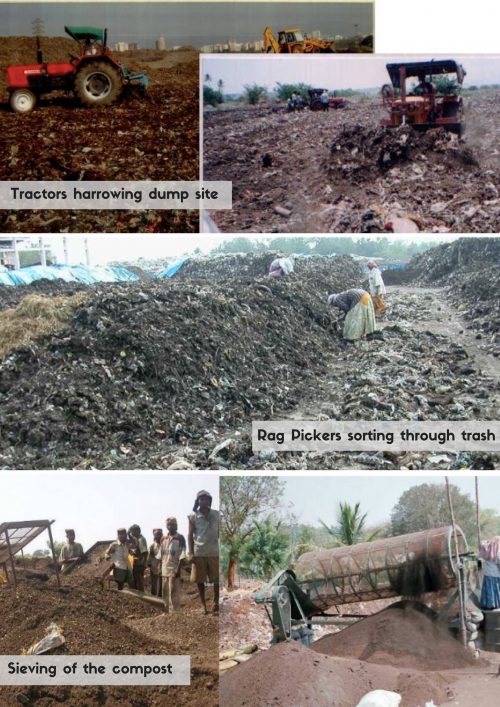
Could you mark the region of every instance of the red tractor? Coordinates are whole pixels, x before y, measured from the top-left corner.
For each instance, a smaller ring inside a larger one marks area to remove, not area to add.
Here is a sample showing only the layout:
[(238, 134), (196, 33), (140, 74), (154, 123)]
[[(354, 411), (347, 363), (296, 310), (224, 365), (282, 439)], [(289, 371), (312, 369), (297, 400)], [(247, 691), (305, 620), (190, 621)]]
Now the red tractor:
[[(324, 109), (321, 101), (321, 97), (324, 92), (328, 92), (327, 89), (319, 88), (315, 88), (311, 89), (308, 89), (310, 99), (309, 106), (311, 111), (320, 111)], [(334, 95), (328, 97), (328, 105), (329, 109), (337, 109), (346, 107), (348, 102), (342, 97), (337, 96), (334, 90)]]
[(99, 105), (108, 105), (116, 101), (122, 93), (124, 85), (132, 81), (137, 81), (143, 88), (147, 88), (148, 78), (143, 73), (131, 73), (113, 57), (107, 45), (107, 30), (85, 27), (65, 27), (66, 33), (78, 42), (80, 56), (72, 57), (68, 63), (47, 63), (43, 61), (39, 38), (37, 38), (37, 64), (7, 67), (8, 86), (11, 107), (15, 112), (28, 113), (33, 110), (39, 96), (56, 90), (73, 91), (82, 105), (90, 106)]
[[(460, 136), (464, 129), (462, 118), (462, 99), (460, 95), (461, 87), (466, 73), (463, 67), (454, 60), (438, 60), (387, 64), (387, 69), (391, 80), (391, 84), (385, 84), (381, 90), (384, 107), (388, 108), (389, 116), (380, 123), (389, 128), (396, 127), (403, 124), (408, 124), (419, 130), (441, 127)], [(407, 79), (418, 79), (418, 84), (407, 86)]]

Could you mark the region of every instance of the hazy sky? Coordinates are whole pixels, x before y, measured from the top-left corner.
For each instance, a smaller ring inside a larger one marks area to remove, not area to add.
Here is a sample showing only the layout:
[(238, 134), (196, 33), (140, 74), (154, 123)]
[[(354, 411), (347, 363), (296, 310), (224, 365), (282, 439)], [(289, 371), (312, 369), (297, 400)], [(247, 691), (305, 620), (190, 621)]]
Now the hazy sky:
[[(89, 235), (87, 239), (91, 265), (102, 264), (112, 261), (135, 261), (142, 257), (146, 259), (172, 259), (193, 251), (198, 248), (203, 252), (208, 252), (228, 238), (224, 236), (172, 235), (156, 235), (152, 237), (112, 234), (103, 236), (99, 235)], [(71, 236), (66, 239), (69, 260), (70, 264), (85, 263), (85, 256), (84, 237), (76, 236)], [(50, 244), (52, 252), (56, 255), (59, 262), (64, 263), (64, 253), (63, 238), (59, 236), (45, 238), (45, 243)]]
[(142, 47), (153, 47), (155, 39), (162, 35), (170, 44), (191, 44), (198, 45), (225, 41), (229, 39), (242, 40), (260, 39), (266, 24), (277, 30), (285, 27), (299, 27), (308, 33), (320, 29), (324, 35), (351, 35), (357, 32), (364, 34), (373, 32), (373, 5), (369, 3), (351, 3), (327, 2), (313, 3), (212, 2), (114, 3), (110, 2), (94, 3), (67, 2), (63, 3), (38, 2), (0, 4), (0, 30), (2, 35), (32, 35), (31, 24), (34, 18), (43, 19), (46, 36), (64, 36), (64, 25), (108, 27), (110, 45), (118, 41), (139, 41)]
[[(437, 58), (440, 56), (418, 55), (315, 55), (291, 56), (268, 55), (264, 56), (242, 55), (227, 57), (219, 55), (207, 55), (203, 57), (202, 72), (211, 76), (215, 83), (222, 78), (226, 93), (242, 93), (244, 85), (256, 83), (271, 89), (275, 88), (277, 83), (297, 83), (301, 82), (330, 90), (341, 89), (379, 88), (390, 80), (386, 69), (386, 63)], [(467, 73), (464, 85), (500, 83), (500, 56), (474, 56), (468, 55), (453, 57), (463, 65)]]
[[(444, 477), (428, 476), (413, 477), (409, 476), (388, 476), (387, 472), (383, 476), (327, 477), (314, 477), (314, 471), (311, 475), (299, 477), (286, 477), (286, 489), (284, 497), (284, 504), (293, 504), (291, 511), (297, 515), (299, 523), (307, 523), (317, 527), (319, 517), (326, 522), (335, 523), (340, 501), (352, 504), (360, 502), (362, 511), (367, 513), (367, 525), (374, 525), (389, 520), (391, 511), (404, 491), (413, 486), (425, 483), (444, 483)], [(481, 506), (495, 509), (500, 514), (500, 477), (479, 477), (479, 497)], [(453, 477), (449, 480), (474, 499), (474, 477)]]
[[(142, 257), (148, 259), (174, 259), (198, 249), (206, 254), (224, 242), (232, 240), (226, 236), (190, 235), (175, 236), (171, 235), (139, 236), (115, 234), (89, 235), (87, 239), (91, 265), (104, 264), (111, 261), (134, 261)], [(69, 260), (70, 265), (85, 263), (85, 256), (84, 237), (72, 235), (66, 238)], [(46, 244), (50, 243), (52, 251), (60, 263), (64, 262), (63, 236), (51, 236), (43, 238)], [(439, 242), (453, 240), (456, 236), (444, 236), (441, 234), (426, 234), (425, 240)], [(251, 240), (261, 242), (267, 242), (274, 237), (266, 236), (253, 236)], [(394, 240), (400, 241), (415, 242), (414, 236), (401, 236)]]
[[(219, 485), (217, 476), (210, 474), (191, 474), (173, 475), (164, 473), (124, 472), (31, 472), (17, 471), (8, 473), (8, 480), (4, 477), (0, 499), (0, 523), (34, 519), (56, 520), (52, 527), (54, 540), (64, 541), (66, 528), (73, 528), (85, 550), (98, 540), (114, 539), (118, 527), (129, 527), (134, 523), (139, 524), (146, 539), (152, 542), (152, 528), (165, 527), (166, 516), (176, 516), (179, 526), (179, 532), (187, 537), (188, 527), (187, 516), (192, 510), (196, 493), (203, 489), (209, 491), (213, 498), (213, 507), (219, 510)], [(27, 552), (45, 548), (49, 534), (45, 532), (30, 544)]]

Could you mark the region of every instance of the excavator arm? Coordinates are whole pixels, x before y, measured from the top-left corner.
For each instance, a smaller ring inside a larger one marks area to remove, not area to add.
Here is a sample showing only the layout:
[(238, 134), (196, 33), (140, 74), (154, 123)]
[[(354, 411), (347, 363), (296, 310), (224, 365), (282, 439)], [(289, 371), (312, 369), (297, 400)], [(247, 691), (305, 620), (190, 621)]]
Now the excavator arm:
[(280, 46), (270, 27), (265, 27), (263, 34), (263, 51), (267, 53), (273, 52), (276, 53), (280, 53)]

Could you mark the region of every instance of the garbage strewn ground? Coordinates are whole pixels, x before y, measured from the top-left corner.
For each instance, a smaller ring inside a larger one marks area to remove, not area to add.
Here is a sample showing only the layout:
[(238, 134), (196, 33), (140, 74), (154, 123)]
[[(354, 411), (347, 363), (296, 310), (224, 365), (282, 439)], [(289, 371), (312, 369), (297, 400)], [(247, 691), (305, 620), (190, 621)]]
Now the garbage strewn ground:
[[(157, 52), (149, 50), (121, 54), (120, 58), (130, 70), (142, 70), (150, 76), (151, 84), (144, 98), (131, 86), (116, 105), (90, 109), (81, 107), (71, 95), (59, 94), (44, 96), (35, 110), (26, 116), (14, 113), (9, 110), (5, 66), (34, 63), (36, 55), (35, 39), (28, 37), (0, 37), (0, 111), (2, 119), (0, 180), (44, 180), (139, 181), (198, 180), (199, 139), (198, 118), (198, 52), (188, 48), (176, 51)], [(198, 228), (198, 213), (184, 210), (170, 211), (85, 210), (77, 211), (50, 210), (0, 211), (0, 229), (4, 232), (68, 233), (77, 232), (196, 232)], [(75, 43), (68, 39), (43, 37), (42, 42), (46, 60), (53, 62), (67, 61), (70, 53), (75, 53)]]
[[(307, 111), (287, 113), (283, 106), (266, 105), (218, 111), (206, 111), (204, 117), (204, 179), (229, 179), (233, 181), (233, 210), (213, 212), (212, 217), (222, 232), (382, 232), (387, 229), (406, 233), (415, 231), (497, 233), (500, 227), (500, 154), (497, 147), (500, 134), (500, 116), (496, 89), (476, 91), (473, 99), (464, 97), (466, 130), (462, 141), (440, 129), (421, 134), (403, 126), (389, 133), (378, 127), (381, 118), (387, 117), (379, 97), (352, 99), (346, 108), (322, 113)], [(270, 155), (271, 165), (263, 167), (263, 155)]]
[(0, 610), (2, 617), (0, 629), (0, 650), (5, 654), (16, 655), (44, 636), (47, 625), (54, 622), (59, 626), (65, 638), (65, 644), (56, 650), (54, 654), (111, 655), (133, 654), (152, 655), (165, 654), (169, 655), (190, 654), (192, 663), (192, 687), (74, 687), (3, 687), (0, 696), (0, 706), (5, 707), (20, 703), (41, 707), (61, 702), (81, 707), (90, 704), (101, 704), (110, 707), (119, 704), (131, 707), (142, 705), (162, 705), (170, 701), (179, 705), (197, 705), (201, 690), (208, 705), (218, 705), (217, 646), (217, 617), (201, 613), (196, 588), (184, 583), (181, 596), (183, 607), (179, 613), (167, 615), (157, 608), (127, 595), (103, 590), (95, 579), (83, 575), (67, 576), (62, 579), (62, 587), (58, 589), (53, 573), (47, 581), (21, 580), (16, 591), (13, 587), (3, 586), (0, 590)]
[[(249, 432), (251, 419), (422, 420), (497, 420), (500, 397), (498, 307), (491, 281), (481, 284), (483, 268), (489, 267), (497, 239), (469, 239), (431, 250), (435, 264), (450, 257), (448, 249), (481, 248), (486, 240), (492, 243), (480, 258), (468, 254), (466, 268), (451, 266), (445, 286), (393, 286), (387, 297), (389, 307), (371, 338), (351, 344), (343, 341), (335, 310), (326, 306), (327, 293), (364, 285), (359, 265), (349, 256), (298, 258), (295, 274), (280, 282), (261, 275), (272, 254), (193, 260), (171, 280), (90, 287), (44, 284), (0, 290), (11, 308), (23, 292), (69, 294), (83, 290), (87, 295), (66, 328), (26, 344), (7, 355), (0, 364), (0, 465), (6, 468), (48, 468), (309, 469), (334, 468), (421, 469), (498, 468), (497, 455), (477, 453), (298, 453), (252, 452)], [(414, 282), (423, 278), (427, 260), (412, 265)], [(247, 264), (240, 274), (239, 261)]]

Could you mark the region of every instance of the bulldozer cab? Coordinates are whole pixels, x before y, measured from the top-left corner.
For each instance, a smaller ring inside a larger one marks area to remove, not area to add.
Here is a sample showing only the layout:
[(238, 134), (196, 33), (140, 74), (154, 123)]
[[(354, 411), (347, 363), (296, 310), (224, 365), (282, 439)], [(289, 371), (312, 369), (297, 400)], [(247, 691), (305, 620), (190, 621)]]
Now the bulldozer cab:
[(404, 123), (410, 124), (421, 131), (436, 127), (442, 127), (459, 135), (463, 133), (461, 88), (466, 72), (462, 65), (452, 59), (440, 59), (427, 61), (392, 63), (386, 65), (391, 83), (383, 86), (381, 91), (383, 104), (389, 112), (389, 118), (381, 122), (388, 127), (396, 127)]
[(302, 33), (300, 29), (289, 29), (279, 31), (278, 36), (278, 41), (281, 45), (294, 43), (297, 42), (303, 42), (305, 38), (304, 34)]
[(427, 82), (432, 83), (435, 77), (447, 75), (452, 80), (460, 87), (463, 83), (466, 73), (462, 65), (451, 59), (437, 60), (387, 64), (386, 66), (393, 88), (402, 98), (406, 95), (407, 87), (406, 83), (408, 79), (420, 79), (425, 76)]

